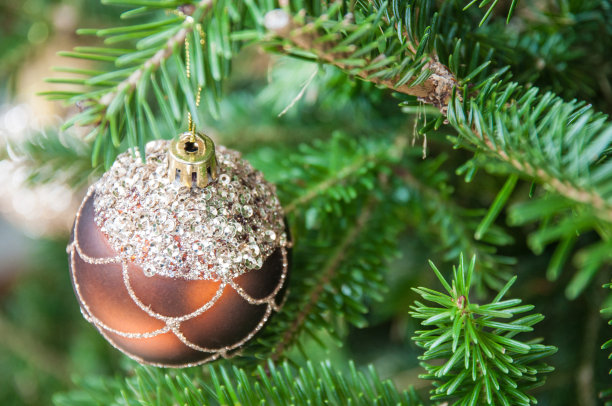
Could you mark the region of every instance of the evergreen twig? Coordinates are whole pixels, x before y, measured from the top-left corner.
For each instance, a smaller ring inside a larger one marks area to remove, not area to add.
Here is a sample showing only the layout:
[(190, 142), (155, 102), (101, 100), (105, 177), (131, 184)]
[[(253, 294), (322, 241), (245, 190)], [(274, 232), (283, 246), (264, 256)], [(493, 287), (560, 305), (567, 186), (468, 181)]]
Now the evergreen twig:
[(309, 363), (298, 369), (285, 362), (280, 364), (268, 363), (266, 371), (262, 365), (255, 372), (225, 365), (217, 365), (204, 369), (189, 369), (167, 374), (162, 370), (140, 366), (135, 368), (131, 377), (105, 381), (95, 376), (79, 379), (81, 390), (55, 396), (54, 403), (59, 406), (120, 405), (130, 406), (151, 405), (179, 405), (194, 406), (208, 404), (253, 406), (265, 404), (284, 405), (294, 404), (381, 405), (396, 405), (417, 406), (421, 403), (413, 390), (400, 391), (388, 380), (381, 380), (373, 367), (361, 372), (352, 362), (342, 368), (333, 367), (328, 363)]
[[(429, 306), (417, 301), (412, 308), (412, 316), (422, 320), (421, 325), (426, 329), (417, 331), (413, 340), (426, 351), (420, 358), (427, 373), (422, 378), (434, 380), (434, 388), (431, 392), (432, 401), (451, 400), (463, 405), (489, 404), (526, 405), (537, 403), (535, 398), (526, 392), (544, 383), (542, 375), (554, 370), (540, 361), (558, 351), (555, 347), (539, 344), (538, 340), (520, 341), (515, 338), (518, 334), (533, 331), (533, 326), (544, 318), (539, 314), (527, 315), (514, 320), (514, 316), (533, 310), (532, 305), (521, 305), (521, 299), (502, 299), (515, 281), (516, 276), (504, 286), (490, 303), (476, 304), (470, 297), (476, 258), (474, 257), (467, 267), (461, 258), (457, 267), (453, 269), (453, 277), (450, 285), (435, 266), (431, 266), (446, 292), (442, 293), (423, 287), (413, 289), (424, 299), (435, 304)], [(430, 363), (434, 359), (442, 362)]]
[[(162, 48), (160, 49), (151, 57), (142, 62), (140, 67), (132, 72), (127, 78), (120, 82), (110, 91), (101, 97), (99, 103), (104, 106), (109, 107), (117, 97), (124, 97), (135, 90), (142, 77), (153, 70), (157, 70), (163, 62), (169, 59), (176, 51), (176, 49), (182, 47), (188, 34), (193, 31), (196, 26), (199, 22), (189, 15), (186, 15), (178, 31), (168, 39)], [(202, 15), (213, 5), (214, 0), (202, 0), (194, 6), (195, 8), (203, 10)], [(123, 92), (127, 89), (127, 94)]]
[[(419, 44), (406, 41), (402, 46), (404, 54), (400, 53), (393, 55), (380, 54), (374, 58), (366, 57), (355, 58), (355, 54), (363, 54), (362, 50), (353, 45), (345, 45), (346, 39), (338, 35), (332, 37), (337, 41), (326, 41), (317, 33), (315, 24), (303, 24), (298, 22), (282, 9), (270, 11), (266, 17), (266, 27), (295, 47), (313, 53), (318, 61), (330, 64), (357, 76), (362, 79), (407, 95), (417, 96), (423, 102), (434, 105), (444, 112), (457, 82), (453, 75), (446, 66), (442, 64), (434, 53), (428, 56), (423, 56), (425, 62), (419, 70), (412, 70), (412, 77), (401, 70), (393, 74), (385, 72), (381, 69), (407, 59), (414, 58), (414, 62), (419, 62)], [(383, 19), (381, 10), (358, 25), (353, 23), (349, 18), (339, 23), (344, 30), (363, 36), (380, 29)], [(282, 50), (291, 54), (291, 47), (285, 44)]]

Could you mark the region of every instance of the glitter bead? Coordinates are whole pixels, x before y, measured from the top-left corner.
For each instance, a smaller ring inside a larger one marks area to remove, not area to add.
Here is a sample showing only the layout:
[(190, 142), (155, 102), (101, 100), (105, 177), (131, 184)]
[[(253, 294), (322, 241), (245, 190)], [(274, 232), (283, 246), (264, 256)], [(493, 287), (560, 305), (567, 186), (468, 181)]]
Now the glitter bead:
[(144, 274), (148, 277), (151, 277), (155, 275), (156, 273), (155, 269), (152, 265), (148, 264), (150, 265), (146, 265), (143, 269)]
[(246, 218), (250, 218), (253, 214), (253, 208), (249, 205), (245, 205), (241, 207), (241, 212), (245, 219)]
[(276, 240), (276, 233), (272, 230), (266, 230), (265, 235), (266, 236), (268, 241), (272, 242)]
[(224, 185), (228, 185), (229, 184), (231, 180), (229, 176), (229, 175), (224, 173), (219, 176), (219, 182)]
[(163, 229), (168, 232), (169, 232), (173, 231), (176, 225), (175, 221), (171, 219), (169, 219), (165, 221), (163, 225)]
[(202, 255), (204, 252), (204, 245), (199, 241), (193, 243), (192, 248), (196, 256), (197, 255)]

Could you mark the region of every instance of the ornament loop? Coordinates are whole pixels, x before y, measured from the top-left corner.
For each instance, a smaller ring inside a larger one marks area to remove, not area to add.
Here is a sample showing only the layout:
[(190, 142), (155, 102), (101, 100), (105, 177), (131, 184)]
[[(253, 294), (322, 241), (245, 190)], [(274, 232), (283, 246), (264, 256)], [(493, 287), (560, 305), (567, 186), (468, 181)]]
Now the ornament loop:
[(217, 179), (217, 163), (214, 142), (207, 136), (198, 132), (185, 132), (176, 139), (171, 142), (168, 152), (168, 177), (171, 182), (178, 181), (185, 186), (190, 188), (194, 186), (201, 188), (205, 187), (212, 181)]

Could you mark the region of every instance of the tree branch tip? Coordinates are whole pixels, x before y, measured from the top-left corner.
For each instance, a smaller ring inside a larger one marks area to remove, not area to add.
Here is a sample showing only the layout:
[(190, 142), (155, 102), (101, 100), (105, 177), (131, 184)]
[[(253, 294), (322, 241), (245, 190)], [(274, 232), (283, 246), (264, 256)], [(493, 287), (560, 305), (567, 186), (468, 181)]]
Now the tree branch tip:
[(107, 106), (111, 103), (115, 95), (115, 92), (105, 93), (100, 99), (100, 104)]
[(264, 25), (267, 29), (276, 33), (281, 36), (288, 33), (291, 25), (291, 17), (285, 10), (281, 9), (275, 9), (266, 13), (264, 17)]

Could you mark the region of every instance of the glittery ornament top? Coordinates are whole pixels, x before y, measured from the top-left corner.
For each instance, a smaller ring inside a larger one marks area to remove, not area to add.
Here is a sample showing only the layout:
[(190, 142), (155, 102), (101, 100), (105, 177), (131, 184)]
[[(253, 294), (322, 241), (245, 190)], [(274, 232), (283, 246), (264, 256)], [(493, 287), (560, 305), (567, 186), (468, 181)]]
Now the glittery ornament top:
[(127, 261), (140, 265), (148, 276), (159, 275), (188, 279), (228, 279), (261, 267), (268, 256), (281, 246), (286, 246), (286, 238), (283, 212), (275, 192), (275, 186), (266, 182), (260, 172), (256, 170), (235, 151), (218, 146), (216, 151), (219, 168), (219, 179), (204, 188), (187, 188), (167, 179), (167, 141), (153, 141), (146, 145), (146, 163), (142, 162), (138, 152), (120, 154), (111, 168), (95, 186), (95, 220), (115, 251)]

